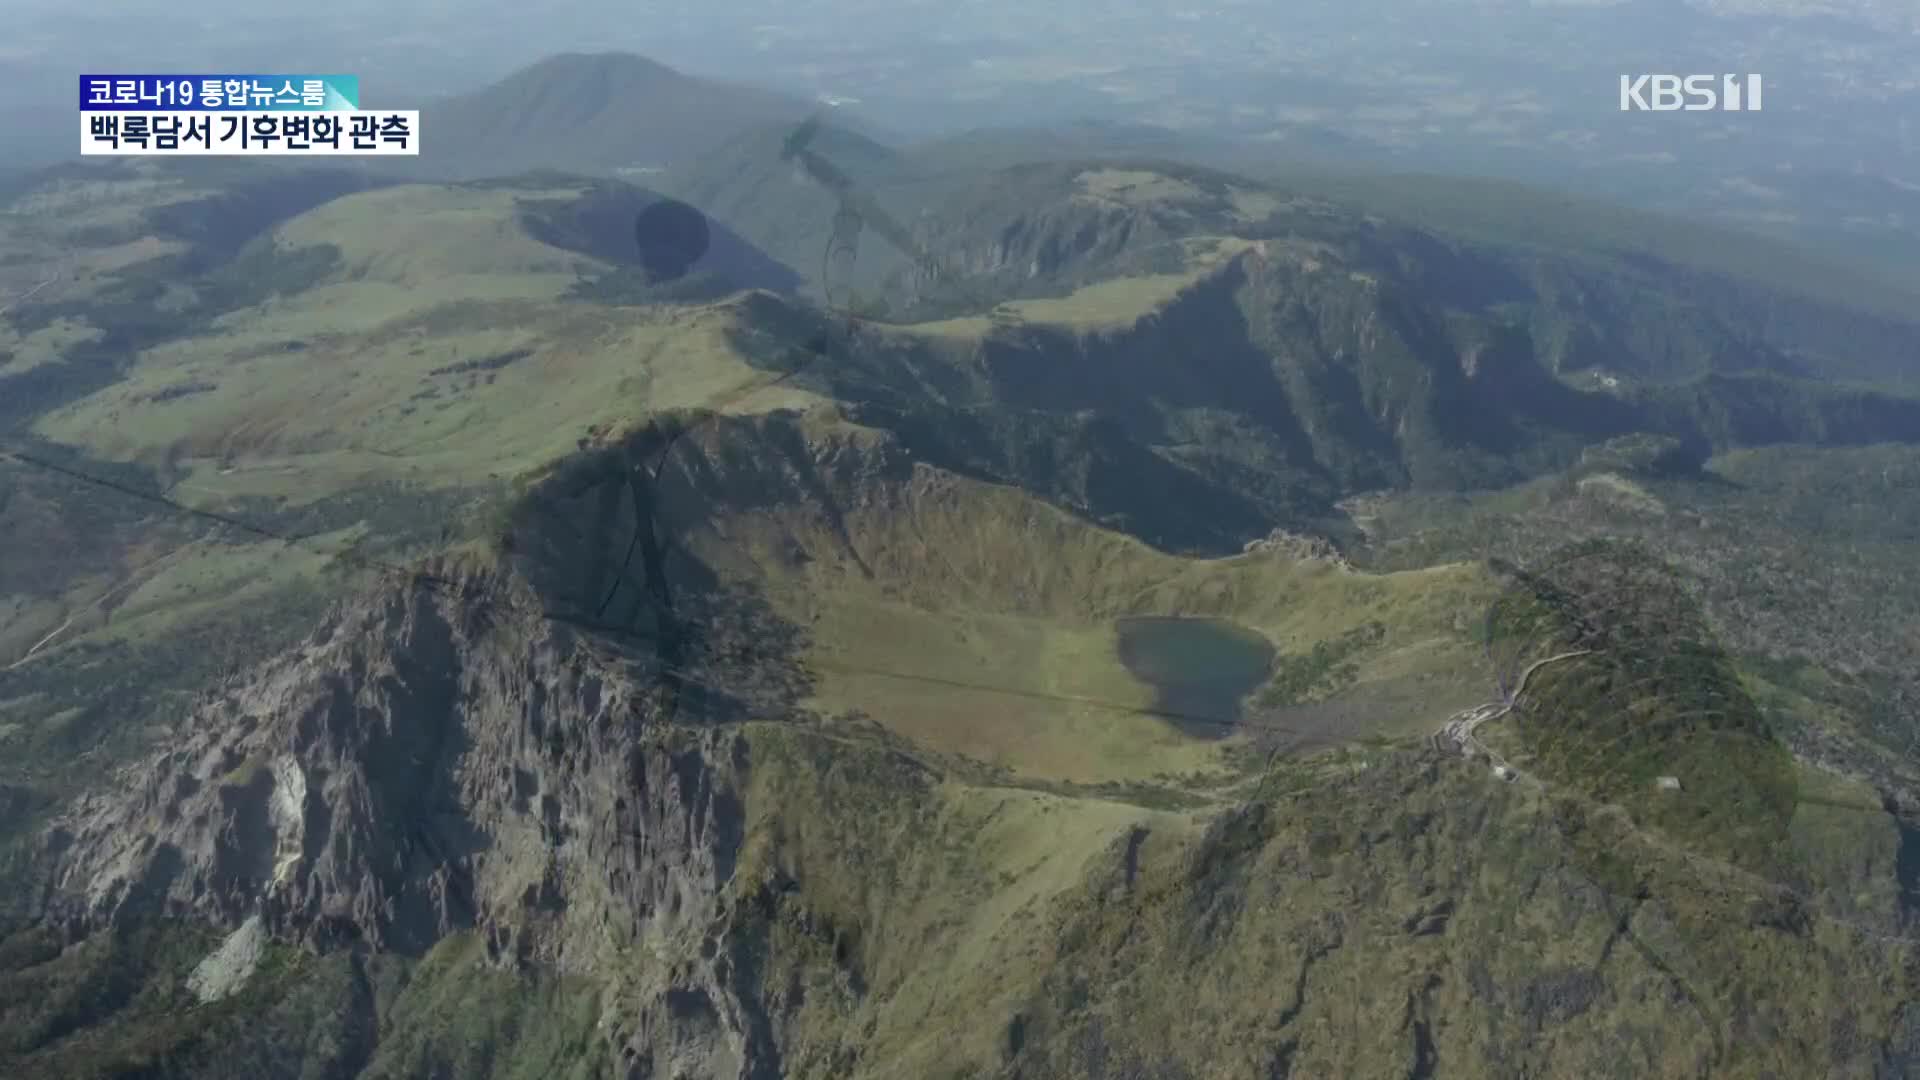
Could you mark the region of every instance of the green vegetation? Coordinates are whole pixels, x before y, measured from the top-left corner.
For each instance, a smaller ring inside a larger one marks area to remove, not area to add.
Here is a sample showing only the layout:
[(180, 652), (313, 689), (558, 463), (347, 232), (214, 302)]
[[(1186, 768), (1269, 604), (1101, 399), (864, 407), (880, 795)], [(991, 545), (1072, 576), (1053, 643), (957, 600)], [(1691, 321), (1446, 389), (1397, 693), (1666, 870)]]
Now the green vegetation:
[(1789, 443), (1837, 446), (1911, 441), (1920, 427), (1920, 399), (1812, 381), (1760, 375), (1712, 375), (1650, 396), (1649, 404), (1667, 429), (1703, 441), (1718, 450)]
[(1554, 476), (1507, 491), (1464, 497), (1398, 496), (1349, 504), (1367, 535), (1350, 553), (1357, 563), (1376, 569), (1418, 566), (1456, 558), (1497, 558), (1522, 567), (1544, 564), (1567, 543), (1602, 539), (1639, 544), (1674, 565), (1708, 626), (1743, 671), (1796, 695), (1776, 717), (1776, 734), (1802, 754), (1895, 788), (1912, 782), (1913, 703), (1920, 700), (1911, 627), (1920, 603), (1909, 568), (1920, 521), (1900, 492), (1920, 480), (1920, 455), (1909, 445), (1842, 449), (1787, 447), (1735, 452), (1712, 459), (1700, 473), (1678, 475), (1593, 473), (1585, 483)]
[(1911, 315), (1920, 277), (1897, 280), (1744, 231), (1655, 214), (1508, 181), (1425, 174), (1413, 175), (1330, 173), (1290, 167), (1272, 174), (1273, 183), (1338, 203), (1501, 246), (1528, 248), (1560, 258), (1571, 252), (1642, 266), (1670, 265), (1739, 282), (1750, 282), (1784, 296), (1802, 296), (1904, 319)]
[[(1173, 556), (1013, 489), (931, 471), (911, 491), (882, 497), (878, 486), (843, 487), (847, 473), (818, 471), (802, 445), (838, 446), (843, 469), (880, 478), (892, 451), (881, 434), (840, 421), (807, 429), (791, 418), (715, 423), (677, 444), (669, 476), (726, 476), (726, 483), (684, 492), (671, 480), (659, 511), (682, 526), (688, 551), (752, 584), (784, 619), (807, 630), (801, 663), (818, 673), (814, 699), (825, 712), (857, 709), (922, 747), (1007, 767), (1023, 781), (1055, 780), (1081, 784), (1154, 780), (1159, 774), (1210, 771), (1235, 744), (1192, 739), (1152, 711), (1159, 694), (1129, 671), (1116, 649), (1116, 622), (1141, 615), (1223, 618), (1306, 651), (1324, 640), (1368, 641), (1367, 623), (1393, 623), (1393, 641), (1372, 647), (1353, 689), (1393, 697), (1402, 683), (1476, 666), (1474, 643), (1458, 619), (1490, 598), (1489, 581), (1473, 567), (1455, 566), (1391, 576), (1347, 574), (1276, 550), (1215, 559)], [(640, 566), (629, 550), (631, 510), (623, 492), (602, 503), (594, 488), (555, 475), (556, 496), (542, 502), (541, 532), (516, 545), (532, 564), (559, 568), (552, 587), (558, 605), (609, 595), (605, 564)], [(1443, 719), (1382, 707), (1328, 727), (1329, 742)], [(1461, 691), (1428, 684), (1426, 712)], [(690, 584), (699, 578), (688, 568), (675, 577)], [(574, 584), (591, 567), (590, 586)]]
[[(245, 280), (249, 246), (254, 246), (253, 265), (262, 270), (270, 267), (254, 241), (279, 224), (332, 200), (387, 184), (361, 170), (329, 168), (304, 168), (279, 171), (269, 176), (241, 174), (220, 184), (215, 191), (202, 197), (152, 206), (142, 212), (141, 229), (189, 245), (174, 266), (188, 276), (229, 267), (229, 278)], [(296, 292), (298, 287), (285, 287), (277, 291)]]
[[(142, 350), (206, 333), (220, 315), (308, 289), (336, 271), (340, 250), (328, 244), (285, 252), (270, 242), (257, 242), (217, 269), (197, 278), (182, 275), (187, 260), (171, 254), (122, 269), (93, 296), (80, 300), (24, 305), (8, 314), (17, 332), (30, 333), (68, 319), (98, 330), (99, 336), (66, 349), (58, 363), (39, 366), (26, 374), (0, 380), (8, 390), (0, 410), (0, 422), (27, 420), (98, 390), (122, 376)], [(166, 302), (175, 295), (188, 298), (179, 303)], [(199, 384), (217, 390), (217, 383)]]
[(1387, 635), (1386, 623), (1374, 621), (1349, 630), (1332, 639), (1315, 642), (1310, 650), (1302, 654), (1284, 654), (1277, 660), (1274, 678), (1254, 697), (1254, 704), (1261, 708), (1281, 708), (1321, 700), (1352, 686), (1359, 676), (1359, 668), (1351, 657), (1381, 643)]
[(723, 299), (737, 291), (737, 285), (718, 273), (694, 273), (663, 282), (655, 282), (642, 270), (624, 268), (583, 280), (568, 290), (569, 298), (601, 304), (621, 306), (682, 303), (689, 304), (709, 303)]
[[(408, 793), (473, 835), (462, 870), (496, 891), (421, 956), (368, 955), (317, 932), (313, 909), (273, 909), (286, 939), (235, 998), (200, 1006), (182, 981), (216, 936), (123, 919), (70, 946), (33, 927), (0, 940), (0, 1071), (31, 1075), (597, 1076), (618, 1069), (697, 1072), (725, 1059), (796, 1077), (1355, 1075), (1784, 1075), (1870, 1069), (1914, 988), (1910, 946), (1900, 939), (1900, 828), (1873, 800), (1912, 784), (1915, 590), (1920, 405), (1806, 375), (1871, 374), (1912, 329), (1884, 314), (1851, 369), (1808, 326), (1843, 309), (1802, 298), (1790, 332), (1754, 330), (1752, 285), (1619, 255), (1484, 247), (1366, 218), (1326, 199), (1167, 162), (1078, 161), (935, 176), (910, 156), (824, 132), (954, 276), (916, 280), (902, 255), (862, 258), (858, 291), (899, 321), (852, 325), (718, 271), (661, 286), (634, 271), (629, 217), (652, 193), (553, 173), (491, 184), (379, 186), (305, 208), (250, 188), (214, 195), (138, 173), (24, 197), (59, 228), (8, 236), (114, 245), (74, 289), (8, 313), (0, 404), (32, 455), (127, 488), (119, 502), (54, 470), (0, 464), (0, 872), (32, 882), (49, 818), (113, 767), (175, 740), (199, 690), (294, 641), (371, 571), (436, 552), (531, 592), (523, 606), (444, 595), (468, 697), (432, 703), (460, 783)], [(1208, 741), (1170, 724), (1114, 646), (1116, 623), (1156, 615), (1232, 620), (1287, 650), (1255, 703), (1260, 724)], [(776, 158), (760, 171), (679, 179), (754, 212), (731, 268), (814, 270), (833, 206)], [(1421, 741), (1453, 712), (1488, 699), (1490, 681), (1515, 699), (1482, 737), (1529, 781), (1503, 784)], [(397, 730), (406, 641), (382, 645), (344, 715)], [(556, 114), (612, 115), (603, 87), (550, 68), (532, 79)], [(205, 775), (264, 791), (270, 757), (255, 747)], [(1288, 543), (1279, 527), (1349, 539), (1344, 557)], [(354, 800), (341, 760), (307, 795)], [(603, 62), (607, 85), (678, 78)], [(387, 900), (347, 884), (328, 898), (369, 911)], [(295, 754), (361, 752), (302, 732)], [(652, 812), (661, 829), (590, 824)], [(635, 689), (657, 667), (676, 696)], [(767, 129), (721, 157), (764, 151)], [(420, 779), (402, 754), (376, 767)]]
[(601, 1030), (600, 990), (585, 979), (516, 974), (501, 969), (489, 960), (486, 944), (474, 933), (450, 935), (408, 972), (405, 984), (382, 1018), (393, 1037), (383, 1039), (360, 1075), (370, 1078), (399, 1078), (441, 1074), (499, 1080), (542, 1080), (549, 1077), (583, 1080), (610, 1075), (614, 1049)]
[(1538, 568), (1516, 572), (1520, 580), (1488, 613), (1489, 645), (1505, 692), (1515, 695), (1512, 716), (1525, 755), (1515, 762), (1557, 785), (1628, 809), (1639, 823), (1668, 833), (1689, 846), (1757, 872), (1782, 873), (1776, 862), (1797, 802), (1792, 758), (1744, 687), (1731, 659), (1719, 648), (1677, 574), (1649, 552), (1629, 545), (1593, 540), (1556, 553)]
[(345, 955), (319, 959), (273, 944), (242, 992), (211, 1004), (199, 1004), (185, 986), (186, 975), (217, 939), (199, 930), (141, 921), (94, 935), (63, 951), (44, 928), (19, 930), (6, 939), (0, 964), (0, 1010), (6, 1015), (8, 1036), (0, 1051), (0, 1066), (17, 1075), (95, 1078), (136, 1076), (245, 1078), (292, 1062), (309, 1062), (313, 1068), (338, 1068), (355, 1063), (364, 1034), (339, 1007), (354, 995), (351, 961)]
[(606, 1076), (612, 1049), (598, 1030), (598, 990), (574, 980), (512, 974), (489, 964), (483, 944), (471, 935), (455, 935), (420, 961), (391, 957), (318, 956), (273, 944), (237, 994), (203, 1005), (186, 988), (186, 975), (218, 939), (174, 925), (143, 923), (93, 935), (63, 951), (45, 929), (20, 930), (0, 943), (0, 1012), (9, 1023), (0, 1065), (19, 1074), (69, 1077), (244, 1078), (309, 1070), (325, 1075), (401, 1077), (441, 1074), (489, 1078)]
[[(813, 136), (816, 151), (900, 223), (949, 271), (936, 286), (912, 274), (898, 245), (877, 236), (870, 220), (851, 286), (863, 295), (889, 287), (892, 317), (923, 319), (982, 312), (998, 299), (1051, 294), (1108, 276), (1148, 274), (1175, 221), (1181, 235), (1220, 234), (1327, 245), (1371, 272), (1405, 281), (1421, 299), (1475, 311), (1506, 311), (1530, 330), (1545, 366), (1554, 371), (1598, 369), (1667, 381), (1717, 370), (1760, 369), (1915, 387), (1908, 363), (1918, 328), (1910, 315), (1920, 280), (1897, 281), (1751, 234), (1636, 212), (1509, 184), (1443, 177), (1321, 175), (1296, 169), (1256, 180), (1165, 159), (1096, 156), (1064, 161), (1061, 146), (1025, 147), (1012, 159), (984, 133), (955, 155), (936, 146), (903, 154), (823, 124)], [(792, 165), (780, 155), (786, 129), (757, 133), (669, 173), (667, 189), (733, 224), (752, 241), (810, 278), (817, 277), (837, 204), (823, 189), (785, 182)]]
[[(1255, 802), (1202, 819), (1132, 810), (1098, 820), (1095, 805), (1011, 792), (970, 792), (856, 744), (805, 750), (810, 734), (755, 735), (765, 777), (748, 806), (778, 804), (779, 814), (754, 818), (742, 883), (766, 882), (773, 895), (761, 977), (778, 986), (801, 964), (809, 1007), (788, 1019), (814, 1033), (782, 1062), (794, 1076), (975, 1075), (1014, 1068), (1079, 1079), (1119, 1068), (1176, 1075), (1256, 1075), (1282, 1065), (1318, 1075), (1402, 1074), (1426, 1058), (1472, 1074), (1511, 1069), (1568, 1077), (1802, 1069), (1863, 1056), (1825, 1018), (1842, 1014), (1865, 1030), (1892, 1019), (1905, 992), (1873, 993), (1823, 958), (1833, 949), (1904, 987), (1910, 947), (1861, 936), (1815, 909), (1799, 910), (1641, 834), (1613, 830), (1601, 809), (1578, 799), (1559, 804), (1487, 782), (1480, 771), (1376, 751), (1367, 769), (1295, 763)], [(1568, 865), (1576, 813), (1602, 851), (1634, 869), (1633, 888), (1610, 895), (1593, 889), (1595, 869)], [(951, 1018), (929, 1031), (926, 1009), (937, 1001)], [(1769, 990), (1785, 972), (1795, 983), (1791, 996)]]
[(1645, 433), (1635, 433), (1614, 438), (1585, 449), (1571, 474), (1575, 476), (1612, 471), (1660, 476), (1694, 474), (1705, 463), (1697, 445), (1690, 446), (1679, 438)]

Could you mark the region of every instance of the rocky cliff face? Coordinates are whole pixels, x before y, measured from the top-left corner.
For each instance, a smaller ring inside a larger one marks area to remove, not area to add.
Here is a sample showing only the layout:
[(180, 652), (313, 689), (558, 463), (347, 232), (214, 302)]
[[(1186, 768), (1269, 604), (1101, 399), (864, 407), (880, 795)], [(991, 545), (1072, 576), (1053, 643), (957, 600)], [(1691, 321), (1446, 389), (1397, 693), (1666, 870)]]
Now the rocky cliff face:
[(458, 930), (478, 932), (495, 963), (569, 973), (603, 973), (640, 943), (674, 962), (641, 973), (637, 1002), (612, 1033), (632, 1064), (698, 1058), (697, 1075), (762, 1075), (770, 1048), (757, 1006), (737, 996), (708, 936), (743, 839), (739, 789), (749, 765), (747, 742), (734, 730), (661, 723), (659, 688), (640, 664), (599, 653), (577, 634), (538, 616), (530, 595), (492, 574), (450, 576), (435, 572), (340, 607), (299, 651), (212, 694), (172, 749), (72, 808), (48, 837), (46, 912), (75, 934), (156, 914), (234, 928), (256, 918), (275, 938), (319, 948), (419, 955)]

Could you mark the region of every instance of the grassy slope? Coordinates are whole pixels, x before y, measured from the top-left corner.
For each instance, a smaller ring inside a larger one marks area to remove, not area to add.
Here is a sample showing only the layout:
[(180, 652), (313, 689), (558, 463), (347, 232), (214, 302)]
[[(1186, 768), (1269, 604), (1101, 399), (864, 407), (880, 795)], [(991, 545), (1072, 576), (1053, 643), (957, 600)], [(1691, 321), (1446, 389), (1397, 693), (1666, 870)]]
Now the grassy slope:
[[(1398, 1075), (1443, 1065), (1438, 1075), (1596, 1076), (1793, 1073), (1860, 1058), (1862, 1043), (1891, 1029), (1912, 952), (1825, 908), (1808, 911), (1805, 926), (1774, 928), (1779, 900), (1766, 883), (1639, 836), (1610, 834), (1611, 852), (1634, 868), (1644, 887), (1618, 894), (1597, 880), (1555, 800), (1492, 780), (1480, 769), (1393, 756), (1289, 767), (1273, 799), (1214, 818), (980, 788), (919, 771), (882, 751), (773, 728), (756, 732), (748, 847), (735, 888), (750, 890), (769, 875), (801, 886), (773, 920), (771, 983), (795, 963), (808, 993), (789, 1075), (974, 1077), (1021, 1074), (1087, 1078), (1130, 1069), (1165, 1075), (1267, 1075), (1282, 1062), (1307, 1075)], [(1863, 848), (1817, 851), (1830, 826), (1809, 820), (1803, 841), (1818, 854), (1853, 871)], [(818, 954), (832, 939), (850, 942), (837, 964)], [(1795, 991), (1777, 993), (1783, 971)]]
[(1237, 237), (1194, 236), (1183, 240), (1181, 258), (1186, 268), (1180, 271), (1113, 278), (1081, 286), (1061, 296), (1015, 300), (996, 306), (993, 316), (966, 316), (909, 324), (903, 328), (907, 334), (941, 337), (979, 338), (992, 331), (997, 317), (1040, 326), (1058, 327), (1084, 334), (1126, 329), (1178, 299), (1182, 292), (1221, 268), (1236, 254), (1263, 246)]
[[(123, 175), (68, 178), (41, 185), (8, 203), (0, 203), (0, 311), (11, 311), (25, 304), (80, 300), (94, 295), (112, 283), (114, 273), (136, 263), (186, 250), (183, 242), (154, 235), (140, 227), (140, 214), (148, 208), (181, 203), (207, 192), (178, 180), (130, 171)], [(101, 331), (80, 320), (60, 319), (45, 327), (21, 328), (11, 319), (0, 318), (0, 376), (17, 375), (46, 364), (58, 363), (66, 351), (79, 342), (97, 339)]]
[[(336, 549), (466, 523), (446, 511), (513, 476), (569, 453), (591, 428), (615, 429), (655, 408), (711, 400), (763, 378), (727, 353), (728, 311), (603, 308), (558, 300), (587, 259), (534, 242), (517, 227), (513, 190), (396, 187), (343, 198), (287, 222), (251, 249), (256, 261), (328, 248), (334, 253), (324, 278), (234, 310), (138, 353), (120, 379), (38, 419), (35, 432), (89, 456), (71, 464), (94, 476), (130, 462), (157, 468), (157, 478), (138, 481), (188, 505), (222, 509), (305, 541), (296, 549), (207, 522), (165, 521), (164, 512), (104, 490), (61, 490), (33, 534), (10, 539), (44, 552), (73, 550), (60, 536), (114, 537), (121, 548), (87, 564), (35, 575), (6, 598), (5, 661), (10, 664), (72, 616), (56, 645), (109, 643), (166, 627), (170, 618), (210, 623), (262, 602), (275, 588), (309, 586)], [(44, 210), (66, 228), (97, 227), (104, 213), (137, 234), (142, 215), (207, 195), (181, 180), (135, 178), (65, 181), (15, 204), (12, 235), (60, 232), (20, 208)], [(87, 517), (93, 506), (126, 509), (142, 525), (105, 531)], [(95, 275), (60, 283), (60, 302), (83, 301), (100, 287)], [(80, 319), (29, 333), (40, 344), (89, 330)], [(773, 391), (741, 404), (791, 403), (805, 395)], [(30, 349), (15, 364), (41, 363)]]
[[(1165, 780), (1218, 769), (1230, 748), (1193, 741), (1147, 713), (1153, 694), (1122, 667), (1114, 651), (1115, 619), (1130, 615), (1167, 614), (1230, 618), (1269, 637), (1283, 655), (1309, 654), (1315, 645), (1377, 620), (1394, 628), (1359, 657), (1354, 716), (1330, 738), (1406, 733), (1439, 725), (1446, 704), (1476, 701), (1487, 692), (1469, 630), (1492, 585), (1477, 567), (1456, 565), (1386, 576), (1349, 573), (1331, 564), (1267, 550), (1215, 560), (1181, 558), (1093, 525), (1021, 492), (922, 468), (902, 500), (849, 509), (836, 524), (782, 511), (731, 516), (718, 526), (728, 538), (717, 555), (765, 576), (767, 595), (785, 618), (811, 629), (810, 662), (821, 671), (820, 704), (829, 709), (858, 709), (923, 745), (985, 760), (1024, 776), (1086, 783)], [(816, 555), (796, 571), (783, 554), (796, 545)], [(1303, 721), (1282, 711), (1261, 721), (1290, 728)]]
[(566, 453), (595, 426), (621, 426), (649, 410), (705, 401), (751, 382), (755, 373), (727, 358), (720, 336), (729, 324), (726, 313), (596, 308), (558, 301), (585, 259), (526, 238), (513, 219), (513, 192), (401, 187), (339, 200), (284, 225), (273, 236), (275, 246), (291, 252), (325, 243), (340, 249), (335, 272), (309, 289), (223, 316), (208, 332), (147, 351), (121, 382), (40, 420), (40, 433), (114, 459), (183, 461), (187, 467), (181, 495), (195, 501), (253, 495), (307, 501), (379, 479), (455, 486), (518, 473)]
[[(737, 324), (734, 308), (608, 308), (558, 301), (583, 258), (531, 241), (513, 218), (514, 190), (395, 187), (337, 200), (283, 224), (270, 236), (270, 250), (300, 253), (327, 244), (337, 253), (326, 276), (306, 288), (225, 314), (202, 332), (143, 351), (122, 380), (41, 418), (36, 432), (106, 460), (151, 463), (166, 472), (168, 494), (190, 504), (217, 508), (239, 499), (270, 500), (282, 511), (390, 482), (418, 490), (476, 486), (535, 470), (571, 451), (582, 437), (620, 429), (655, 410), (719, 400), (748, 411), (806, 402), (809, 395), (794, 389), (751, 390), (770, 376), (739, 361), (724, 338)], [(1021, 305), (1024, 319), (1087, 331), (1135, 318), (1222, 257), (1222, 248), (1196, 252), (1196, 269), (1185, 277), (1102, 284), (1064, 298)], [(8, 637), (22, 637), (69, 613), (52, 607), (19, 619)], [(65, 608), (131, 582), (82, 582)], [(956, 328), (926, 325), (906, 333), (943, 336)]]
[(1717, 638), (1739, 661), (1749, 692), (1796, 751), (1890, 790), (1912, 790), (1920, 778), (1913, 768), (1916, 639), (1911, 629), (1920, 604), (1908, 572), (1917, 524), (1906, 503), (1892, 497), (1920, 470), (1920, 455), (1904, 445), (1836, 449), (1781, 447), (1732, 453), (1715, 459), (1697, 476), (1604, 471), (1546, 478), (1509, 491), (1439, 499), (1398, 496), (1349, 504), (1370, 537), (1355, 556), (1376, 569), (1424, 565), (1433, 560), (1492, 555), (1529, 566), (1565, 543), (1596, 537), (1630, 539), (1653, 547), (1680, 569)]
[(319, 958), (274, 945), (239, 994), (208, 1005), (195, 1002), (185, 986), (186, 975), (218, 938), (178, 924), (138, 927), (92, 938), (63, 953), (36, 930), (17, 934), (0, 943), (0, 1007), (13, 1033), (0, 1051), (0, 1063), (17, 1074), (78, 1079), (133, 1076), (244, 1079), (270, 1075), (347, 1075), (371, 1078), (442, 1074), (507, 1078), (606, 1076), (611, 1051), (598, 1037), (600, 989), (586, 980), (514, 974), (488, 964), (483, 941), (471, 933), (452, 935), (426, 956), (355, 958), (341, 952)]
[[(1164, 1075), (1431, 1075), (1650, 1076), (1812, 1074), (1836, 1065), (1868, 1069), (1913, 988), (1912, 943), (1880, 935), (1891, 905), (1882, 885), (1896, 839), (1811, 800), (1795, 818), (1794, 854), (1824, 891), (1802, 906), (1772, 884), (1642, 834), (1619, 833), (1601, 809), (1495, 780), (1475, 766), (1385, 750), (1285, 762), (1252, 803), (1227, 811), (1175, 812), (984, 782), (973, 770), (942, 767), (859, 725), (751, 724), (744, 846), (723, 899), (722, 923), (743, 983), (782, 1031), (782, 1074), (801, 1078)], [(505, 971), (488, 962), (479, 937), (454, 934), (421, 960), (273, 957), (236, 1000), (187, 1012), (179, 982), (210, 939), (140, 937), (138, 930), (61, 955), (28, 933), (0, 944), (0, 1007), (13, 1022), (12, 1063), (51, 1075), (98, 1076), (139, 1062), (157, 1076), (243, 1076), (250, 1069), (365, 1065), (371, 1075), (600, 1076), (608, 1066), (603, 1023), (627, 1023), (676, 957), (671, 939), (563, 978)], [(1569, 815), (1580, 816), (1640, 884), (1612, 889)], [(1860, 792), (1831, 780), (1818, 793), (1842, 804)]]

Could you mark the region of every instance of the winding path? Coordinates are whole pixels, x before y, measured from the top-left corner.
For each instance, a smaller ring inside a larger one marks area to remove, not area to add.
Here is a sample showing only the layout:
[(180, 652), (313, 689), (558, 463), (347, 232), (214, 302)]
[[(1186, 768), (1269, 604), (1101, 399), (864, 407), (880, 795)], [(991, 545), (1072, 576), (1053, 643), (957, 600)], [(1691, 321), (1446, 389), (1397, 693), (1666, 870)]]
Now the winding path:
[(54, 275), (34, 286), (20, 295), (13, 298), (3, 305), (0, 305), (0, 315), (24, 302), (59, 279), (57, 271)]
[(1467, 756), (1485, 756), (1499, 769), (1508, 770), (1509, 776), (1518, 774), (1499, 755), (1479, 742), (1476, 736), (1477, 729), (1487, 722), (1503, 717), (1512, 711), (1534, 673), (1549, 664), (1590, 654), (1592, 649), (1578, 649), (1535, 660), (1524, 669), (1512, 692), (1503, 692), (1503, 699), (1477, 705), (1450, 716), (1436, 735), (1442, 743), (1451, 743)]

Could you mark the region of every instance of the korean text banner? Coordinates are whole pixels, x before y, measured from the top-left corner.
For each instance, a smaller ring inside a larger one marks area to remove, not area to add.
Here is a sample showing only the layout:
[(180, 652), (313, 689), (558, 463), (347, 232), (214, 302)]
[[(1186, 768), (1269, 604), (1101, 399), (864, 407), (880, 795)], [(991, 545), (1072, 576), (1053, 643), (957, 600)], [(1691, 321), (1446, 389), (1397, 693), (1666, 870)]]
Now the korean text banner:
[(235, 112), (349, 111), (359, 109), (358, 76), (347, 75), (278, 74), (84, 74), (79, 77), (79, 108), (83, 111), (142, 111), (165, 112), (194, 111)]
[(163, 113), (141, 111), (121, 113), (88, 112), (80, 115), (82, 155), (349, 155), (419, 155), (419, 112), (415, 110), (358, 110), (317, 114), (270, 112), (208, 114), (204, 111)]

